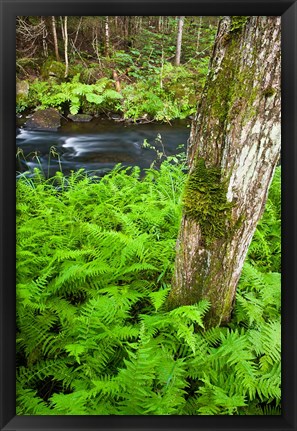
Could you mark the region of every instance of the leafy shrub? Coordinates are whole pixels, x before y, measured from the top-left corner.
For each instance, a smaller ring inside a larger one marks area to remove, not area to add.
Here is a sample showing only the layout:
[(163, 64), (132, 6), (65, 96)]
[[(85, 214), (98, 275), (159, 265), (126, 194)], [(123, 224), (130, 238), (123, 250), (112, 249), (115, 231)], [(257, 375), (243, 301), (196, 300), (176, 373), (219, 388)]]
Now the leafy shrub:
[(281, 272), (281, 197), (280, 193), (281, 185), (281, 168), (279, 167), (275, 171), (274, 179), (271, 185), (266, 205), (265, 211), (256, 231), (254, 241), (251, 245), (249, 251), (249, 260), (254, 261), (258, 265), (260, 265), (263, 270), (274, 272)]
[(19, 97), (16, 102), (16, 114), (20, 114), (28, 108), (29, 104), (29, 102), (27, 98)]
[(87, 103), (91, 104), (100, 110), (105, 109), (114, 109), (115, 106), (122, 97), (119, 93), (111, 88), (112, 84), (111, 80), (104, 78), (100, 79), (94, 84), (84, 84), (79, 81), (79, 75), (76, 75), (71, 82), (64, 82), (60, 84), (55, 84), (51, 85), (47, 82), (35, 81), (30, 88), (31, 101), (36, 103), (38, 102), (39, 108), (54, 107), (64, 109), (65, 105), (69, 108), (71, 114), (77, 114), (84, 106)]
[[(196, 109), (196, 73), (191, 72), (184, 66), (174, 67), (168, 62), (150, 59), (150, 64), (142, 65), (140, 70), (135, 57), (138, 51), (134, 49), (133, 56), (122, 51), (116, 51), (110, 60), (115, 68), (126, 77), (126, 81), (122, 80), (122, 92), (120, 93), (114, 90), (114, 80), (105, 77), (98, 79), (102, 74), (108, 76), (108, 71), (96, 63), (90, 63), (88, 67), (82, 69), (81, 65), (72, 64), (70, 70), (70, 75), (79, 71), (69, 82), (64, 82), (61, 77), (64, 72), (64, 64), (50, 60), (44, 64), (44, 69), (43, 77), (49, 79), (45, 81), (36, 80), (30, 84), (29, 98), (24, 102), (17, 103), (17, 114), (27, 108), (40, 109), (51, 107), (55, 107), (64, 112), (70, 111), (71, 115), (81, 111), (85, 113), (96, 114), (108, 111), (118, 111), (123, 113), (125, 118), (136, 120), (147, 114), (153, 120), (168, 122), (175, 118), (183, 119), (192, 114)], [(129, 77), (133, 77), (134, 82), (126, 83), (127, 79), (126, 70), (127, 68)], [(45, 74), (55, 73), (55, 79)], [(106, 66), (110, 72), (110, 63)]]
[(192, 93), (185, 90), (185, 94), (178, 97), (177, 93), (168, 87), (167, 90), (160, 87), (160, 76), (153, 82), (145, 82), (139, 81), (138, 83), (124, 87), (122, 93), (124, 98), (121, 109), (123, 110), (126, 118), (131, 118), (135, 120), (142, 117), (147, 113), (153, 120), (169, 122), (173, 119), (182, 119), (188, 117), (195, 109), (195, 105), (188, 101)]
[[(120, 165), (99, 181), (79, 171), (66, 177), (59, 173), (48, 181), (36, 170), (33, 178), (19, 177), (17, 184), (17, 415), (223, 415), (280, 414), (280, 275), (275, 272), (267, 272), (267, 268), (257, 256), (247, 259), (238, 289), (237, 300), (233, 318), (229, 327), (203, 329), (203, 317), (210, 305), (206, 300), (191, 306), (184, 306), (168, 312), (164, 305), (169, 291), (175, 256), (175, 244), (181, 217), (181, 196), (185, 178), (182, 166), (165, 160), (159, 170), (148, 169), (143, 179), (138, 168), (122, 169)], [(279, 199), (279, 171), (277, 171), (269, 203), (275, 212)], [(271, 215), (271, 208), (260, 221), (266, 226)], [(273, 217), (268, 228), (280, 229)]]
[(123, 91), (124, 98), (123, 107), (124, 113), (126, 118), (130, 118), (135, 120), (147, 114), (154, 118), (158, 112), (162, 111), (164, 104), (160, 96), (153, 91), (151, 91), (144, 83), (138, 83), (140, 84), (126, 86)]

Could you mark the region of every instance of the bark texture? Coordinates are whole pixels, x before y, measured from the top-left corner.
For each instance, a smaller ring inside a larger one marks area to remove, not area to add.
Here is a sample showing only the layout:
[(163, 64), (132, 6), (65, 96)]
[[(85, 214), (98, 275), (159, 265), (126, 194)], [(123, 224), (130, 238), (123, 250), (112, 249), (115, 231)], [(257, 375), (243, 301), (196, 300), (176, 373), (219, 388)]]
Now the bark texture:
[(64, 18), (64, 35), (65, 37), (64, 42), (64, 46), (65, 64), (65, 78), (69, 77), (68, 76), (69, 68), (68, 51), (68, 34), (67, 21), (68, 17), (66, 15)]
[(175, 65), (178, 66), (180, 65), (181, 53), (182, 40), (183, 28), (185, 16), (179, 16), (178, 23), (178, 28), (177, 39), (176, 48)]
[(57, 36), (56, 25), (55, 16), (52, 16), (52, 29), (54, 42), (54, 46), (56, 59), (57, 61), (61, 61), (60, 60), (58, 45), (58, 41)]
[(105, 16), (105, 54), (108, 58), (110, 51), (110, 39), (109, 22), (109, 17), (107, 16)]
[(223, 17), (219, 25), (204, 93), (198, 106), (198, 111), (192, 125), (188, 151), (189, 174), (184, 193), (184, 211), (177, 246), (177, 251), (174, 277), (168, 303), (169, 308), (187, 304), (193, 304), (203, 298), (210, 299), (211, 309), (207, 317), (207, 326), (224, 324), (230, 320), (237, 286), (246, 254), (257, 224), (263, 212), (270, 183), (279, 158), (281, 137), (280, 104), (280, 70), (281, 62), (280, 17), (244, 17)]

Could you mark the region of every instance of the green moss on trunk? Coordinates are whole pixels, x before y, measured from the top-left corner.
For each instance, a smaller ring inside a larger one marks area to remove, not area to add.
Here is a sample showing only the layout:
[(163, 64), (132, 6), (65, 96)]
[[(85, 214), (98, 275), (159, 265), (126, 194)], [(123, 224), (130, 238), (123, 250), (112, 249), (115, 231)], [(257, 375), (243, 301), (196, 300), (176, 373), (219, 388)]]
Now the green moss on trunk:
[(186, 185), (183, 199), (185, 215), (199, 224), (202, 234), (205, 239), (206, 245), (210, 243), (215, 239), (226, 237), (231, 220), (231, 209), (233, 204), (227, 201), (227, 187), (228, 185), (226, 180), (222, 180), (220, 167), (206, 167), (204, 159), (198, 157), (194, 170), (189, 176)]
[[(207, 326), (224, 324), (230, 319), (238, 280), (245, 255), (261, 209), (266, 187), (269, 180), (270, 164), (275, 163), (277, 153), (279, 126), (278, 101), (274, 94), (278, 94), (278, 80), (274, 69), (279, 70), (279, 45), (271, 42), (278, 37), (278, 33), (271, 27), (272, 20), (268, 18), (260, 22), (254, 17), (225, 17), (219, 27), (216, 42), (210, 64), (210, 69), (195, 121), (192, 127), (188, 151), (190, 173), (186, 183), (183, 200), (184, 206), (184, 214), (177, 246), (176, 266), (169, 299), (173, 306), (192, 304), (204, 298), (210, 300), (211, 308), (206, 317)], [(263, 58), (269, 60), (263, 70)], [(277, 127), (273, 126), (272, 118), (276, 118)]]
[[(232, 17), (230, 32), (225, 34), (225, 39), (222, 45), (226, 45), (226, 53), (221, 63), (219, 73), (215, 68), (211, 73), (207, 89), (207, 97), (209, 101), (211, 116), (219, 120), (217, 126), (219, 132), (223, 131), (226, 123), (244, 112), (246, 123), (255, 113), (253, 104), (259, 92), (259, 87), (254, 85), (254, 78), (256, 71), (256, 62), (251, 58), (249, 64), (243, 65), (236, 61), (240, 47), (240, 42), (237, 34), (247, 21), (248, 17)], [(258, 52), (251, 52), (251, 57), (256, 57)]]

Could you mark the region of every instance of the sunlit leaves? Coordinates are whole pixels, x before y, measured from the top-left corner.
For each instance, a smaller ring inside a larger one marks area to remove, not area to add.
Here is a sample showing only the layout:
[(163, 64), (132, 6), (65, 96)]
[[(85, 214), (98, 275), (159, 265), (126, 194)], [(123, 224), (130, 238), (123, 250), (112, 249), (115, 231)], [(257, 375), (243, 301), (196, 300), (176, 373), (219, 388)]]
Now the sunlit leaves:
[[(261, 236), (267, 242), (265, 262), (251, 257), (246, 261), (239, 285), (233, 318), (228, 327), (205, 329), (203, 320), (211, 305), (206, 301), (168, 311), (166, 305), (174, 263), (174, 250), (181, 214), (181, 195), (185, 177), (181, 166), (165, 162), (159, 171), (150, 168), (142, 179), (139, 169), (122, 169), (120, 165), (98, 182), (93, 180), (82, 171), (64, 177), (60, 175), (47, 180), (38, 172), (31, 178), (21, 177), (17, 184), (17, 340), (18, 369), (17, 378), (17, 414), (44, 415), (52, 414), (61, 415), (211, 415), (280, 414), (281, 384), (280, 273), (266, 271), (267, 256), (275, 251), (275, 243), (270, 249), (267, 233)], [(266, 225), (278, 229), (278, 218), (269, 218), (273, 210), (269, 208)], [(275, 188), (274, 202), (279, 202)], [(257, 234), (253, 241), (259, 241)]]

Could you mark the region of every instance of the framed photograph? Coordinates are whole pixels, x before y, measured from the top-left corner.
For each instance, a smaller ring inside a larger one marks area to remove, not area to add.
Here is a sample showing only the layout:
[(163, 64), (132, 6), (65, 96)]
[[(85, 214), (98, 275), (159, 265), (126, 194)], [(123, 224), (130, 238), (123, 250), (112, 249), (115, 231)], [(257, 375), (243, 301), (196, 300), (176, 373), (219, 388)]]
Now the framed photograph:
[(296, 411), (296, 191), (297, 177), (296, 101), (297, 1), (154, 0), (138, 1), (28, 1), (0, 0), (1, 28), (1, 159), (1, 397), (0, 426), (2, 431), (31, 430), (233, 430), (297, 430)]

